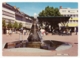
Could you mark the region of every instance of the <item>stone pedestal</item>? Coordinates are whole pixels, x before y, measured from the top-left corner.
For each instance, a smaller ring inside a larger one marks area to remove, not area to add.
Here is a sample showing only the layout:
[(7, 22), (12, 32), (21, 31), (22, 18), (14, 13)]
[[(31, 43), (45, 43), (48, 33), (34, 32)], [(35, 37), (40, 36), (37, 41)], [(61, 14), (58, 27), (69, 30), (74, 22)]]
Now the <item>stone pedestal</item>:
[(27, 45), (27, 47), (36, 48), (40, 48), (41, 46), (41, 42), (29, 42)]

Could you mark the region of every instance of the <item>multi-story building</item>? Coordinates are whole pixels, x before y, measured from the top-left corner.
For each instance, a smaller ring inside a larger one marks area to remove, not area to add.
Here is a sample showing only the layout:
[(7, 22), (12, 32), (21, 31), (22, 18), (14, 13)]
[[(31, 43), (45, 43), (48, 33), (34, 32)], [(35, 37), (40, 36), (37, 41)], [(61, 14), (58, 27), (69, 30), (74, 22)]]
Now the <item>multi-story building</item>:
[(63, 16), (70, 16), (70, 18), (68, 22), (67, 22), (69, 27), (73, 28), (72, 29), (73, 31), (75, 27), (78, 27), (78, 9), (66, 8), (62, 8), (62, 6), (60, 6), (59, 11)]
[(2, 3), (2, 20), (3, 18), (6, 22), (7, 25), (10, 20), (13, 24), (16, 20), (16, 22), (21, 23), (22, 23), (23, 27), (25, 27), (30, 28), (31, 26), (32, 25), (30, 16), (20, 11), (20, 9), (15, 6), (12, 6), (6, 3)]

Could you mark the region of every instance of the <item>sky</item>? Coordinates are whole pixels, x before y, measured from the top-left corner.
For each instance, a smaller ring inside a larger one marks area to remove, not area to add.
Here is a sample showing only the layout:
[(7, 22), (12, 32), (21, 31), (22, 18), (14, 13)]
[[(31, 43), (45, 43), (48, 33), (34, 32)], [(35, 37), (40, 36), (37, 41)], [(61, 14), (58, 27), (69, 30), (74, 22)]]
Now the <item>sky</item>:
[(78, 3), (76, 2), (6, 2), (9, 4), (13, 6), (15, 6), (21, 9), (20, 10), (20, 11), (25, 13), (31, 16), (34, 16), (34, 13), (38, 14), (43, 10), (44, 10), (46, 6), (54, 7), (55, 8), (59, 8), (61, 6), (64, 8), (78, 8)]

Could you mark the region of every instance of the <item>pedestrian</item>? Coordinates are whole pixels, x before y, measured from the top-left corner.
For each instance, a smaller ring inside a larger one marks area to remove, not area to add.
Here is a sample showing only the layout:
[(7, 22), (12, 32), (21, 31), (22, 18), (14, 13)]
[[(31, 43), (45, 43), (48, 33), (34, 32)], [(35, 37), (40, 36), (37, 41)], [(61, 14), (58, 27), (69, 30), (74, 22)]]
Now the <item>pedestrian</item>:
[(26, 30), (26, 34), (28, 35), (28, 30)]
[(54, 28), (52, 31), (52, 36), (54, 33)]
[(45, 30), (43, 28), (39, 31), (41, 31), (41, 35), (44, 36), (45, 34)]
[(6, 31), (7, 35), (9, 34), (8, 28)]
[(9, 33), (10, 36), (12, 34), (12, 30), (10, 28)]
[(26, 34), (26, 30), (24, 28), (23, 33), (25, 36)]
[(67, 35), (71, 35), (71, 30), (69, 30), (71, 29), (67, 30)]
[(20, 28), (21, 33), (23, 34), (23, 28)]
[(78, 27), (76, 27), (76, 34), (77, 36), (78, 28)]
[(77, 35), (78, 29), (76, 26), (74, 30), (76, 35)]

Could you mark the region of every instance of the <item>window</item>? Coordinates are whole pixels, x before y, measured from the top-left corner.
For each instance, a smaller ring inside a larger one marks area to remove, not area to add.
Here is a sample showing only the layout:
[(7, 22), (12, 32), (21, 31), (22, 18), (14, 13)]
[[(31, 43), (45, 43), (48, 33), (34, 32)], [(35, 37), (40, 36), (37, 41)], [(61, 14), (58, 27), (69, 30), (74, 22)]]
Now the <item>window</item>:
[(73, 15), (74, 17), (76, 16), (74, 15)]
[(62, 12), (66, 12), (66, 10), (62, 10)]
[(69, 20), (69, 23), (72, 23), (72, 20)]
[(65, 15), (64, 15), (62, 16), (67, 16)]
[(13, 17), (14, 19), (15, 15), (13, 14), (5, 11), (1, 11), (4, 13), (1, 14), (11, 17)]
[(16, 15), (16, 19), (22, 21), (23, 21), (23, 18), (20, 16)]
[(67, 16), (69, 16), (68, 14)]
[(78, 15), (75, 16), (78, 17)]
[(72, 15), (72, 17), (75, 17), (77, 15)]
[(75, 22), (75, 20), (72, 21)]
[(69, 16), (72, 17), (72, 15)]
[(75, 21), (78, 22), (78, 20)]
[(70, 11), (71, 10), (67, 11), (70, 12)]

